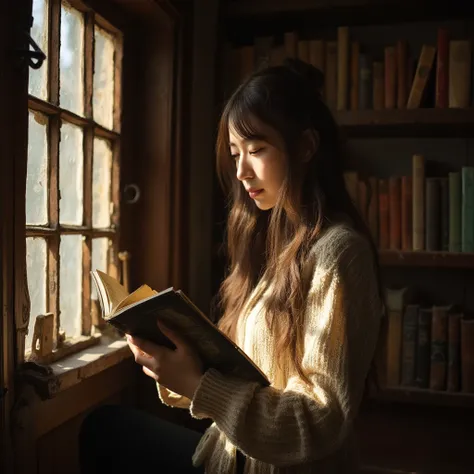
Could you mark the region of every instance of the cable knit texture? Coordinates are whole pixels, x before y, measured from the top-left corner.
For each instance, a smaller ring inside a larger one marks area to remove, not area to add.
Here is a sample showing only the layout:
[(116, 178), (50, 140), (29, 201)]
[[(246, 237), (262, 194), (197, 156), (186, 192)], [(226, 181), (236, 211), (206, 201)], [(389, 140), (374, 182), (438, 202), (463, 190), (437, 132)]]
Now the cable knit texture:
[(268, 282), (262, 281), (255, 290), (244, 313), (239, 319), (236, 342), (265, 373), (271, 381), (271, 387), (264, 387), (226, 376), (213, 369), (206, 371), (191, 401), (158, 386), (160, 399), (168, 405), (189, 409), (192, 416), (199, 419), (208, 418), (213, 421), (198, 445), (192, 461), (195, 466), (205, 464), (207, 474), (228, 474), (235, 472), (237, 448), (246, 456), (245, 474), (304, 474), (308, 473), (329, 474), (354, 472), (355, 465), (352, 428), (363, 394), (366, 378), (375, 349), (382, 312), (382, 304), (379, 297), (372, 253), (368, 242), (346, 224), (337, 224), (327, 229), (315, 244), (303, 272), (304, 278), (310, 279), (305, 312), (304, 337), (299, 351), (303, 369), (311, 382), (311, 387), (302, 381), (290, 360), (281, 368), (276, 363), (274, 338), (267, 326), (265, 316), (265, 304)]

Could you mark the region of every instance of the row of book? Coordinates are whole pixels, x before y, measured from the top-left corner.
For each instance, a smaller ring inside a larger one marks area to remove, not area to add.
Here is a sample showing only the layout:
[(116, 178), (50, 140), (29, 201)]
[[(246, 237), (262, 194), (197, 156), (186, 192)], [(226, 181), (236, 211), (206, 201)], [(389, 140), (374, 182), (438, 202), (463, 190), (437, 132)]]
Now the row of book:
[(414, 291), (408, 287), (398, 289), (387, 289), (388, 326), (386, 343), (386, 385), (395, 387), (399, 386), (422, 388), (441, 391), (474, 393), (474, 319), (468, 317), (462, 308), (456, 305), (428, 305), (417, 302)]
[(450, 172), (445, 176), (436, 177), (426, 176), (426, 164), (424, 155), (416, 154), (412, 156), (412, 174), (404, 176), (391, 176), (387, 178), (369, 177), (360, 177), (357, 171), (345, 171), (346, 186), (361, 215), (367, 223), (378, 246), (382, 250), (468, 252), (474, 252), (474, 166), (463, 166), (460, 170)]
[(337, 40), (311, 40), (299, 39), (297, 32), (285, 32), (282, 44), (277, 44), (272, 36), (256, 37), (253, 44), (232, 48), (228, 44), (224, 54), (223, 70), (228, 74), (226, 94), (233, 90), (237, 84), (255, 70), (268, 65), (280, 65), (285, 57), (297, 57), (319, 68), (325, 75), (325, 84), (321, 92), (330, 108), (335, 111), (369, 109), (378, 110), (400, 108), (438, 107), (465, 108), (470, 107), (474, 98), (472, 79), (471, 40), (450, 39), (448, 29), (439, 28), (436, 44), (424, 44), (418, 57), (410, 54), (407, 40), (400, 40), (395, 44), (385, 46), (383, 57), (379, 57), (370, 53), (369, 49), (356, 40), (351, 40), (349, 27), (342, 26), (337, 29)]

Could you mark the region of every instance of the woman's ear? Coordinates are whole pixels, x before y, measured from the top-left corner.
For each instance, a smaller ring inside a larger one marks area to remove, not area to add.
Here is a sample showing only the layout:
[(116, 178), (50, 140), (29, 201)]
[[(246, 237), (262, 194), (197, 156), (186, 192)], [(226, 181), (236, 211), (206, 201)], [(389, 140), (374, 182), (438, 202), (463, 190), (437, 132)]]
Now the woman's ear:
[(308, 129), (303, 132), (302, 141), (302, 159), (303, 163), (309, 162), (316, 153), (319, 148), (320, 138), (319, 134), (316, 130), (312, 129)]

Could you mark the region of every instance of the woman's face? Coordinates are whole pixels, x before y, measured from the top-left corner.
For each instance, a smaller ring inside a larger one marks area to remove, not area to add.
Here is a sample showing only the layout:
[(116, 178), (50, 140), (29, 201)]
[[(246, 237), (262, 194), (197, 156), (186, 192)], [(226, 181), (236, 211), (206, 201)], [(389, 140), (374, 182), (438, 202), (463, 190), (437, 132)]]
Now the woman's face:
[(268, 210), (274, 207), (277, 201), (280, 189), (286, 174), (286, 155), (283, 141), (275, 130), (259, 121), (255, 120), (253, 129), (260, 131), (257, 135), (249, 139), (240, 136), (230, 123), (229, 130), (229, 136), (230, 152), (236, 164), (236, 177), (242, 184), (259, 209)]

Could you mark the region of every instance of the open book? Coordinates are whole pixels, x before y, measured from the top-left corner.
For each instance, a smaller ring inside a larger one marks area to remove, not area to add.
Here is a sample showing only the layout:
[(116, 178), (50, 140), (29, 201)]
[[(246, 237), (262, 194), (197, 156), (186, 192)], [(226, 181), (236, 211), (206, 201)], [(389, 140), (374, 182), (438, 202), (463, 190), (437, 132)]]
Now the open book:
[(179, 334), (197, 351), (203, 362), (205, 369), (213, 367), (221, 372), (266, 385), (270, 385), (268, 379), (243, 351), (200, 311), (182, 291), (169, 288), (161, 292), (157, 292), (146, 285), (141, 286), (130, 294), (116, 279), (96, 269), (91, 273), (99, 298), (104, 320), (123, 332), (174, 349), (174, 345), (159, 329), (156, 321), (161, 321), (165, 325)]

